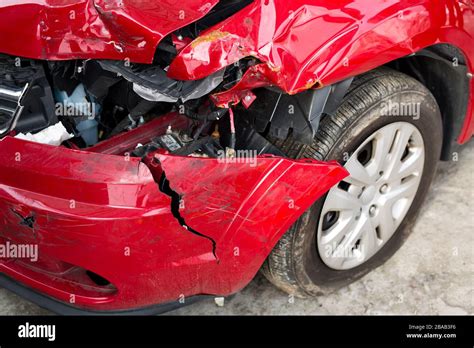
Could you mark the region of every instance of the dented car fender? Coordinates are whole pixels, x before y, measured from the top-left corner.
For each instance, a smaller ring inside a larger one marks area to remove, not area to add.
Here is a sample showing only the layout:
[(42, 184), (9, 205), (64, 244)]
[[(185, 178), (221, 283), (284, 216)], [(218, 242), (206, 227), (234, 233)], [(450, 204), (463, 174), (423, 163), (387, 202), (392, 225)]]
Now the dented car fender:
[[(169, 68), (168, 76), (181, 80), (191, 80), (203, 78), (246, 57), (256, 57), (262, 64), (251, 67), (240, 82), (230, 90), (212, 96), (219, 106), (238, 102), (244, 97), (249, 89), (269, 85), (275, 86), (292, 95), (308, 89), (331, 85), (346, 78), (355, 76), (435, 44), (448, 42), (458, 47), (469, 57), (473, 56), (472, 36), (474, 17), (471, 3), (457, 0), (408, 0), (404, 1), (342, 0), (333, 1), (319, 0), (307, 1), (257, 0), (241, 11), (208, 30), (182, 50)], [(466, 142), (474, 130), (472, 119), (474, 96), (471, 92), (470, 104), (460, 142)], [(474, 71), (474, 62), (468, 59), (469, 70)]]
[(334, 1), (316, 0), (310, 1), (258, 0), (238, 13), (205, 32), (185, 48), (172, 63), (168, 73), (170, 77), (183, 80), (203, 78), (243, 58), (253, 56), (269, 67), (264, 74), (275, 85), (292, 94), (314, 87), (332, 84), (342, 79), (362, 73), (396, 59), (418, 51), (426, 47), (446, 40), (448, 35), (456, 34), (459, 47), (472, 53), (469, 34), (464, 27), (454, 28), (458, 21), (473, 20), (472, 9), (454, 0), (433, 1), (429, 0), (405, 1), (342, 0)]

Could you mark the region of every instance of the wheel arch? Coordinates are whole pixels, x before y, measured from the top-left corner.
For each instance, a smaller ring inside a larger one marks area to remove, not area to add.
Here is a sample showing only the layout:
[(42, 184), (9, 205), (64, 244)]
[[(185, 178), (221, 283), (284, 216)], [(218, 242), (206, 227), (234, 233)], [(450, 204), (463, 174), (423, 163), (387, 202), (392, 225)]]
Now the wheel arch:
[(463, 125), (467, 116), (470, 92), (470, 79), (468, 76), (467, 60), (463, 52), (455, 46), (448, 44), (438, 44), (429, 47), (409, 56), (396, 60), (386, 65), (394, 69), (404, 73), (416, 79), (428, 88), (435, 98), (440, 108), (443, 120), (443, 143), (442, 147), (441, 160), (447, 161), (452, 159), (454, 153), (459, 147), (457, 140), (461, 133)]

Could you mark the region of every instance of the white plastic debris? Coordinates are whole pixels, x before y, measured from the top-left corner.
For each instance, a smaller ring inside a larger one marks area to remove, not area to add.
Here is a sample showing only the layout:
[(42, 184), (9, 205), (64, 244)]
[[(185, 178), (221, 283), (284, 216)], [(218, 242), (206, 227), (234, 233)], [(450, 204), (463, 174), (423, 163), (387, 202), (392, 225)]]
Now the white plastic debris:
[(35, 134), (29, 133), (21, 133), (15, 136), (16, 138), (33, 142), (57, 146), (61, 145), (61, 143), (74, 137), (74, 135), (68, 133), (66, 129), (60, 121), (58, 123), (43, 130)]
[(224, 307), (225, 302), (225, 298), (223, 297), (217, 297), (214, 299), (217, 306), (220, 307)]

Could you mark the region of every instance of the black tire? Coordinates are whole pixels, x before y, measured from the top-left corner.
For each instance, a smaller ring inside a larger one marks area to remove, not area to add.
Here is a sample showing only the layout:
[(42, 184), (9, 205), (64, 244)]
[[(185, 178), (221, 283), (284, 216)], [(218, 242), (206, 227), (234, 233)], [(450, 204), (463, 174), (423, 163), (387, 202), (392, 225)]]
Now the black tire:
[[(440, 111), (435, 99), (427, 88), (411, 77), (387, 68), (381, 68), (360, 76), (355, 79), (337, 112), (333, 115), (323, 118), (313, 144), (309, 146), (302, 145), (290, 140), (275, 142), (278, 146), (292, 158), (314, 158), (320, 160), (337, 160), (344, 165), (344, 154), (353, 152), (368, 137), (378, 129), (390, 123), (402, 121), (411, 123), (416, 126), (422, 135), (425, 146), (425, 160), (421, 182), (413, 202), (406, 216), (394, 234), (380, 250), (369, 260), (353, 269), (345, 270), (335, 270), (330, 268), (321, 260), (316, 243), (317, 226), (325, 197), (317, 201), (286, 233), (277, 244), (262, 267), (263, 274), (275, 285), (286, 292), (303, 297), (327, 294), (358, 279), (390, 258), (407, 238), (435, 174), (438, 161), (440, 157), (442, 140), (442, 121)], [(420, 102), (420, 116), (418, 120), (404, 116), (380, 117), (383, 102), (390, 99), (399, 102)]]

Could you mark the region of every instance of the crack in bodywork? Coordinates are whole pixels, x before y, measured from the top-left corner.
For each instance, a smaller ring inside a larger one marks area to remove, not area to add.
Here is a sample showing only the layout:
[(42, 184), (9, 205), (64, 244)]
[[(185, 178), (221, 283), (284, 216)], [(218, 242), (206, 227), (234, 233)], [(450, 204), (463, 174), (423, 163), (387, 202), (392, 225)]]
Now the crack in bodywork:
[(140, 162), (145, 164), (149, 168), (150, 172), (158, 186), (160, 191), (171, 198), (170, 209), (173, 216), (178, 222), (180, 225), (182, 227), (193, 234), (208, 240), (212, 243), (212, 253), (218, 264), (219, 263), (219, 259), (216, 252), (217, 247), (217, 243), (213, 238), (206, 235), (194, 229), (186, 223), (186, 221), (180, 212), (180, 204), (181, 204), (183, 195), (180, 194), (171, 188), (170, 182), (169, 182), (163, 169), (162, 168), (161, 175), (157, 175), (156, 171), (156, 167), (160, 164), (158, 159), (154, 157), (146, 157)]
[[(128, 142), (140, 141), (132, 132), (130, 141), (119, 138), (121, 145), (117, 152), (110, 150), (116, 142), (103, 146), (111, 155), (43, 145), (9, 137), (0, 140), (0, 221), (5, 221), (0, 229), (3, 238), (31, 242), (33, 237), (18, 225), (21, 220), (10, 211), (12, 207), (24, 218), (36, 213), (35, 234), (46, 267), (80, 265), (87, 259), (87, 269), (106, 278), (119, 290), (112, 298), (101, 294), (97, 297), (78, 295), (76, 304), (84, 307), (108, 310), (148, 305), (159, 302), (173, 302), (181, 293), (186, 296), (198, 293), (228, 295), (237, 292), (251, 281), (275, 244), (302, 213), (331, 187), (349, 174), (336, 162), (320, 162), (312, 160), (293, 160), (267, 155), (258, 156), (257, 161), (223, 163), (217, 158), (205, 158), (177, 156), (164, 151), (153, 152), (144, 158), (119, 155), (125, 153)], [(58, 280), (53, 288), (45, 272), (40, 273), (28, 279), (25, 284), (67, 303), (69, 294), (78, 290)], [(0, 271), (17, 280), (19, 272), (30, 272), (16, 263), (0, 263)], [(174, 199), (160, 190), (158, 186), (164, 171), (174, 192)], [(178, 211), (180, 197), (185, 198), (186, 208)], [(12, 161), (16, 153), (22, 153), (22, 162)], [(150, 127), (160, 132), (160, 125), (151, 123)], [(168, 118), (163, 118), (163, 125), (169, 125)]]
[(177, 219), (181, 226), (190, 232), (200, 237), (204, 238), (208, 240), (212, 243), (212, 252), (217, 262), (219, 263), (219, 258), (217, 257), (216, 250), (217, 245), (215, 240), (212, 238), (197, 231), (188, 225), (183, 217), (180, 212), (180, 206), (183, 196), (171, 188), (170, 183), (163, 172), (159, 185), (160, 191), (172, 198), (171, 199), (171, 211), (174, 217)]

